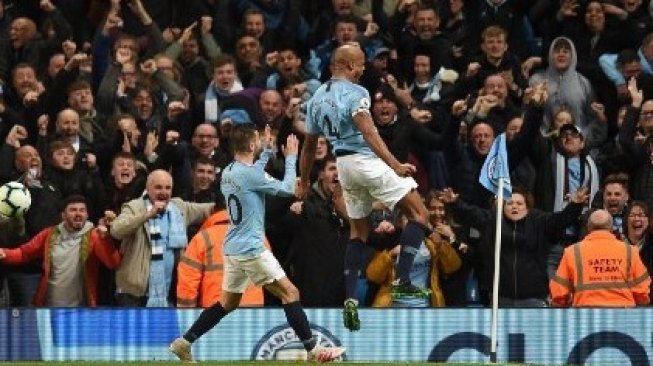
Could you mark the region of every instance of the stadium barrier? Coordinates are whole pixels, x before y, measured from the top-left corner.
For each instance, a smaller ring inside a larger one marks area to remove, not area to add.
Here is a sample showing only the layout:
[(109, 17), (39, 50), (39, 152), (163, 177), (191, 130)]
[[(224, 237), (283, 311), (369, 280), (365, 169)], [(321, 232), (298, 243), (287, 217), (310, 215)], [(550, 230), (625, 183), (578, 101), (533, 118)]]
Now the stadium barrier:
[[(192, 323), (199, 314), (199, 310), (157, 309), (60, 309), (0, 309), (0, 360), (43, 360), (48, 361), (101, 360), (132, 361), (173, 359), (167, 350), (168, 344)], [(502, 309), (499, 313), (498, 361), (503, 362), (548, 364), (616, 364), (650, 365), (653, 354), (653, 308), (630, 309)], [(341, 344), (347, 347), (346, 359), (353, 361), (375, 361), (488, 362), (490, 338), (490, 309), (361, 309), (362, 330), (352, 333), (343, 328), (340, 309), (308, 309), (307, 313), (313, 330), (323, 344)], [(241, 309), (225, 318), (222, 323), (194, 345), (194, 355), (201, 360), (299, 359), (305, 356), (300, 343), (286, 323), (282, 309)]]

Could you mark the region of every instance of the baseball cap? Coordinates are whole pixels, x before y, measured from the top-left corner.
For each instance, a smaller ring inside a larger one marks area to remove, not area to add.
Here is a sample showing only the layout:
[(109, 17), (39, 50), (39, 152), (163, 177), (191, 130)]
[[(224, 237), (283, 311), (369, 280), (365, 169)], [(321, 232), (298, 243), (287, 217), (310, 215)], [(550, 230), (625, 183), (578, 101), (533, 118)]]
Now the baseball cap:
[(383, 99), (386, 99), (394, 103), (395, 103), (399, 108), (400, 104), (397, 99), (396, 95), (390, 86), (385, 84), (382, 84), (373, 95), (373, 103), (380, 101)]
[(567, 123), (560, 127), (558, 133), (559, 136), (563, 134), (566, 131), (571, 131), (583, 137), (582, 131), (574, 124), (572, 123)]
[(231, 123), (235, 125), (252, 123), (251, 119), (249, 115), (246, 110), (242, 109), (229, 109), (222, 112), (220, 116), (220, 124)]
[(379, 48), (375, 50), (372, 54), (372, 59), (375, 59), (380, 57), (384, 55), (388, 55), (390, 53), (390, 49), (386, 47), (379, 47)]

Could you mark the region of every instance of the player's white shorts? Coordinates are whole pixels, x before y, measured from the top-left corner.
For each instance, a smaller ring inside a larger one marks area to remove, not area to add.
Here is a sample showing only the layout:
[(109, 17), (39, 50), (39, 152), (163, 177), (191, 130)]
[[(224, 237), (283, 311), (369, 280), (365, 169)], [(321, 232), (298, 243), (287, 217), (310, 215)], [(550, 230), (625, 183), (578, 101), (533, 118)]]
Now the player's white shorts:
[(353, 219), (365, 218), (372, 210), (373, 202), (380, 201), (391, 209), (407, 194), (418, 186), (413, 177), (400, 177), (381, 158), (362, 154), (352, 154), (337, 158), (338, 178), (342, 187), (348, 215)]
[(228, 292), (235, 293), (243, 293), (249, 285), (249, 280), (257, 286), (262, 286), (268, 284), (287, 276), (277, 260), (270, 251), (266, 250), (256, 257), (232, 256), (224, 256), (224, 273), (222, 289)]

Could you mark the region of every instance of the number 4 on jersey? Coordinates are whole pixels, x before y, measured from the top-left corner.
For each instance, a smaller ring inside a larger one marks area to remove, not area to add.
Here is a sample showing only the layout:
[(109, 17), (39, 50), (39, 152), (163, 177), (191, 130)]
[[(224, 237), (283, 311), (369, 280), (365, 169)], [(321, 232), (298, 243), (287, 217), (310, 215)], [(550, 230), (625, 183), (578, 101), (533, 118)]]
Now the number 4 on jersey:
[(328, 115), (324, 115), (324, 125), (326, 129), (329, 136), (332, 136), (337, 138), (340, 139), (339, 130), (338, 132), (337, 126), (334, 126)]

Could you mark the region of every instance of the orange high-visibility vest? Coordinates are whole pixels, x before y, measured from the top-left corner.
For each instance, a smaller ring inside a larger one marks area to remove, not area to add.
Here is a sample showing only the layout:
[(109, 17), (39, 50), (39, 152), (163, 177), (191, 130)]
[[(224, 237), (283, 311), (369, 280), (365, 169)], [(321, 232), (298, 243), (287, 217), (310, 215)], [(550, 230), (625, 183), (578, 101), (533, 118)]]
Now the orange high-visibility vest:
[(606, 230), (599, 230), (589, 233), (584, 240), (565, 249), (563, 256), (555, 276), (550, 280), (550, 289), (552, 297), (552, 301), (555, 306), (568, 306), (571, 300), (571, 305), (575, 307), (633, 307), (639, 304), (648, 304), (651, 280), (637, 250), (628, 244), (618, 240), (613, 234)]
[[(226, 236), (229, 221), (226, 210), (220, 210), (205, 220), (213, 224), (202, 229), (193, 237), (181, 258), (178, 267), (177, 296), (177, 307), (208, 307), (220, 300), (223, 277), (223, 243)], [(262, 289), (251, 285), (244, 293), (240, 304), (246, 306), (263, 306), (263, 294)]]

